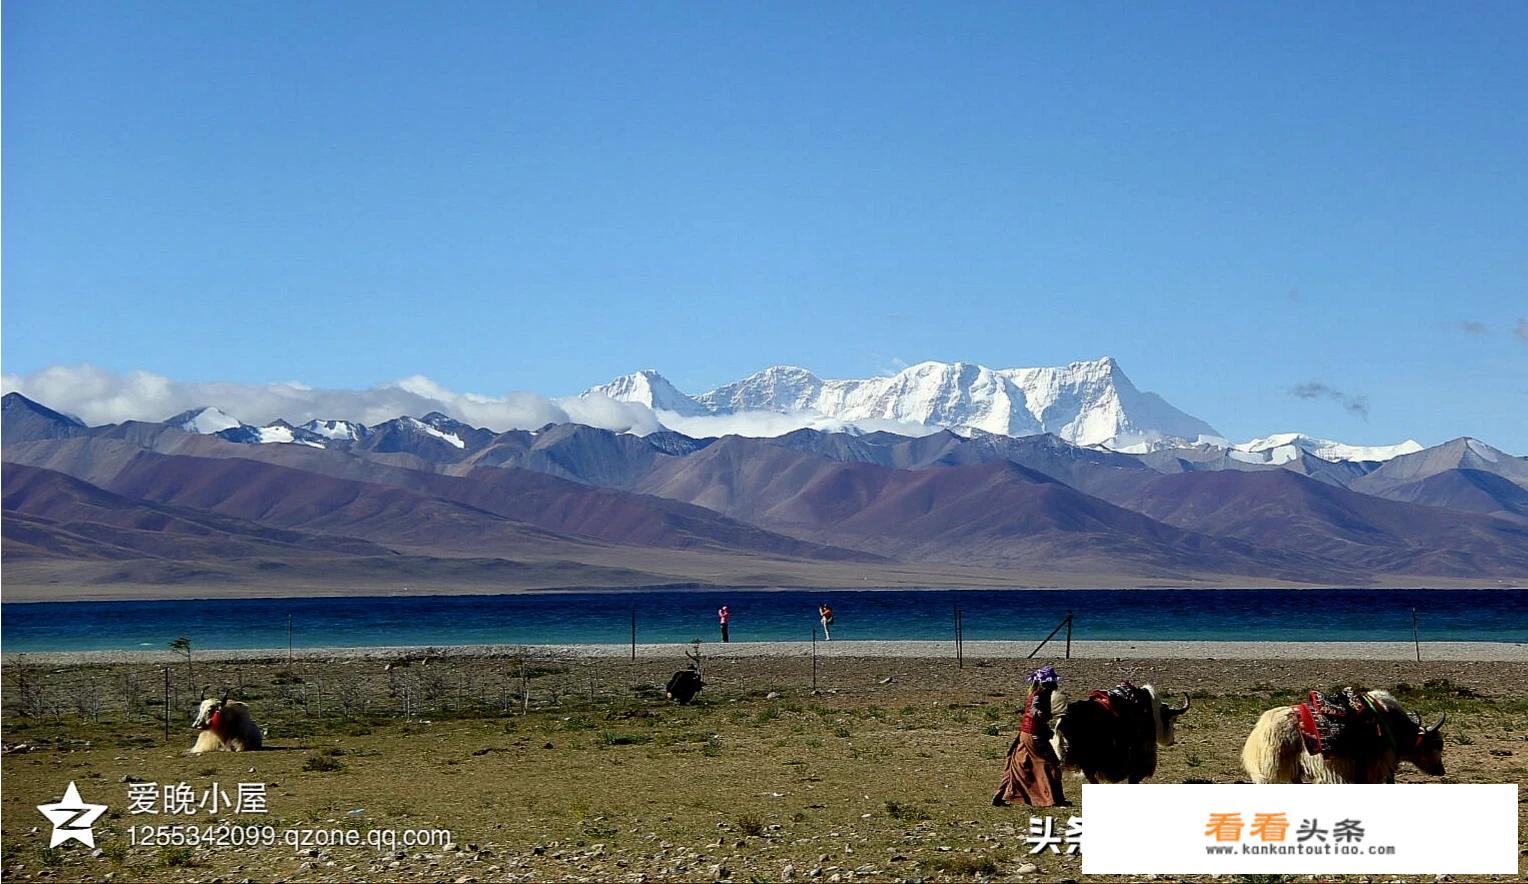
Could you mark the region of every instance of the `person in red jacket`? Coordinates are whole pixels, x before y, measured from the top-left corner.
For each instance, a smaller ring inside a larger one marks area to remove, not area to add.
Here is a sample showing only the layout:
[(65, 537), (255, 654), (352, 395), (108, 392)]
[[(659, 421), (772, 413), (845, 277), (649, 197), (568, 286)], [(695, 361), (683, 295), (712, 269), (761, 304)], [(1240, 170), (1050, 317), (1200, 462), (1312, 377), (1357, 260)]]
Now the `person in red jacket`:
[(722, 643), (730, 642), (729, 630), (730, 614), (730, 610), (728, 606), (723, 604), (718, 611), (718, 616), (720, 625), (721, 637)]
[(1061, 763), (1050, 743), (1052, 710), (1051, 698), (1059, 683), (1059, 677), (1052, 666), (1046, 665), (1029, 676), (1030, 687), (1022, 713), (1019, 733), (1011, 745), (1001, 782), (992, 802), (997, 807), (1015, 801), (1034, 806), (1061, 806), (1067, 804), (1063, 791)]

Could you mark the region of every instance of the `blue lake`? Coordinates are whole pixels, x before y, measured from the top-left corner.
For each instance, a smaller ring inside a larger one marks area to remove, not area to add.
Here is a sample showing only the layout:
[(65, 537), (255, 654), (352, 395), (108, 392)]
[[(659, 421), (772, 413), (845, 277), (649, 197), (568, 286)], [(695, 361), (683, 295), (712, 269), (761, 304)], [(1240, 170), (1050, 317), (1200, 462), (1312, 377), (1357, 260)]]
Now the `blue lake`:
[(1410, 641), (1415, 608), (1422, 641), (1528, 642), (1528, 590), (988, 590), (583, 592), (486, 596), (423, 596), (32, 603), (4, 603), (0, 629), (4, 652), (161, 649), (182, 634), (200, 648), (285, 648), (289, 615), (296, 647), (408, 645), (627, 643), (634, 612), (640, 643), (718, 639), (716, 609), (724, 602), (731, 607), (733, 641), (805, 641), (811, 638), (818, 603), (828, 601), (835, 611), (834, 639), (950, 639), (955, 605), (960, 604), (967, 640), (1039, 640), (1070, 612), (1075, 612), (1074, 640)]

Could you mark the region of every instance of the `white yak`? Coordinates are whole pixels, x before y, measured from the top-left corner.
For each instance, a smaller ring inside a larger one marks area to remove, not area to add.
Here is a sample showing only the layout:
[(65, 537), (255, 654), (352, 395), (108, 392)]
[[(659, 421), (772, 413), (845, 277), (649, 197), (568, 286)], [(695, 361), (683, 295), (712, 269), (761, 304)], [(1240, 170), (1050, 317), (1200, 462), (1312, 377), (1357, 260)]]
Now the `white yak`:
[(261, 729), (253, 722), (249, 709), (243, 702), (229, 701), (226, 694), (221, 699), (202, 699), (192, 729), (200, 731), (197, 741), (189, 754), (201, 754), (212, 751), (225, 750), (236, 752), (262, 748), (263, 737)]
[(1300, 722), (1300, 704), (1277, 707), (1264, 712), (1244, 744), (1242, 755), (1243, 767), (1254, 783), (1349, 783), (1372, 784), (1393, 782), (1400, 761), (1408, 761), (1426, 774), (1444, 776), (1442, 727), (1446, 715), (1431, 727), (1424, 727), (1416, 713), (1408, 713), (1392, 695), (1381, 690), (1363, 692), (1379, 716), (1379, 735), (1371, 741), (1368, 750), (1356, 756), (1308, 754)]

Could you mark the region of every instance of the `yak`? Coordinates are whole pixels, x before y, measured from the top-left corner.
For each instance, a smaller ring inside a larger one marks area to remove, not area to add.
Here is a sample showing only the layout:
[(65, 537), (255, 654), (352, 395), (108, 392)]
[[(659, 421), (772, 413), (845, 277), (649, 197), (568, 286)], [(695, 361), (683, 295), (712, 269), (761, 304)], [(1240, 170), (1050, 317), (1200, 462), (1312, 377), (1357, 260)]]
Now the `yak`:
[(1136, 687), (1126, 682), (1109, 691), (1094, 691), (1086, 698), (1067, 703), (1053, 723), (1052, 745), (1064, 768), (1079, 772), (1091, 783), (1138, 783), (1156, 773), (1158, 746), (1171, 746), (1175, 740), (1174, 724), (1177, 718), (1189, 709), (1192, 700), (1186, 697), (1182, 708), (1173, 708), (1162, 702), (1152, 684)]
[(688, 705), (700, 691), (704, 684), (699, 673), (696, 669), (691, 668), (675, 672), (667, 684), (665, 690), (665, 696), (669, 699), (677, 701), (682, 705)]
[(1352, 697), (1372, 711), (1368, 719), (1351, 722), (1340, 743), (1329, 736), (1330, 745), (1310, 745), (1317, 737), (1302, 726), (1302, 720), (1311, 721), (1310, 706), (1319, 700), (1314, 695), (1310, 703), (1281, 706), (1264, 712), (1245, 742), (1242, 753), (1243, 767), (1254, 783), (1344, 783), (1367, 784), (1393, 783), (1400, 761), (1408, 761), (1426, 774), (1444, 776), (1442, 727), (1446, 720), (1445, 714), (1432, 727), (1424, 727), (1418, 714), (1408, 713), (1390, 693), (1381, 690), (1355, 691), (1349, 689), (1334, 696)]
[(201, 732), (190, 753), (197, 755), (212, 751), (225, 750), (236, 752), (262, 749), (263, 735), (261, 730), (254, 722), (246, 705), (238, 701), (230, 701), (226, 692), (220, 699), (203, 698), (191, 727)]

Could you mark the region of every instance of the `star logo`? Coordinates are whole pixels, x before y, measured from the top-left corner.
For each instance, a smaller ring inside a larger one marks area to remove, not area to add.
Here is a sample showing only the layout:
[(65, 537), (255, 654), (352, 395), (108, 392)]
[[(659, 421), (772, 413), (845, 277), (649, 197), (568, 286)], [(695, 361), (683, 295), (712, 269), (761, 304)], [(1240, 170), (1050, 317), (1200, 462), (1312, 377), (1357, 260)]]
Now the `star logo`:
[(87, 804), (80, 796), (75, 782), (71, 781), (62, 798), (55, 803), (39, 805), (38, 810), (49, 820), (53, 827), (49, 847), (56, 847), (72, 839), (77, 840), (88, 847), (95, 848), (95, 843), (92, 825), (107, 809), (107, 805)]

